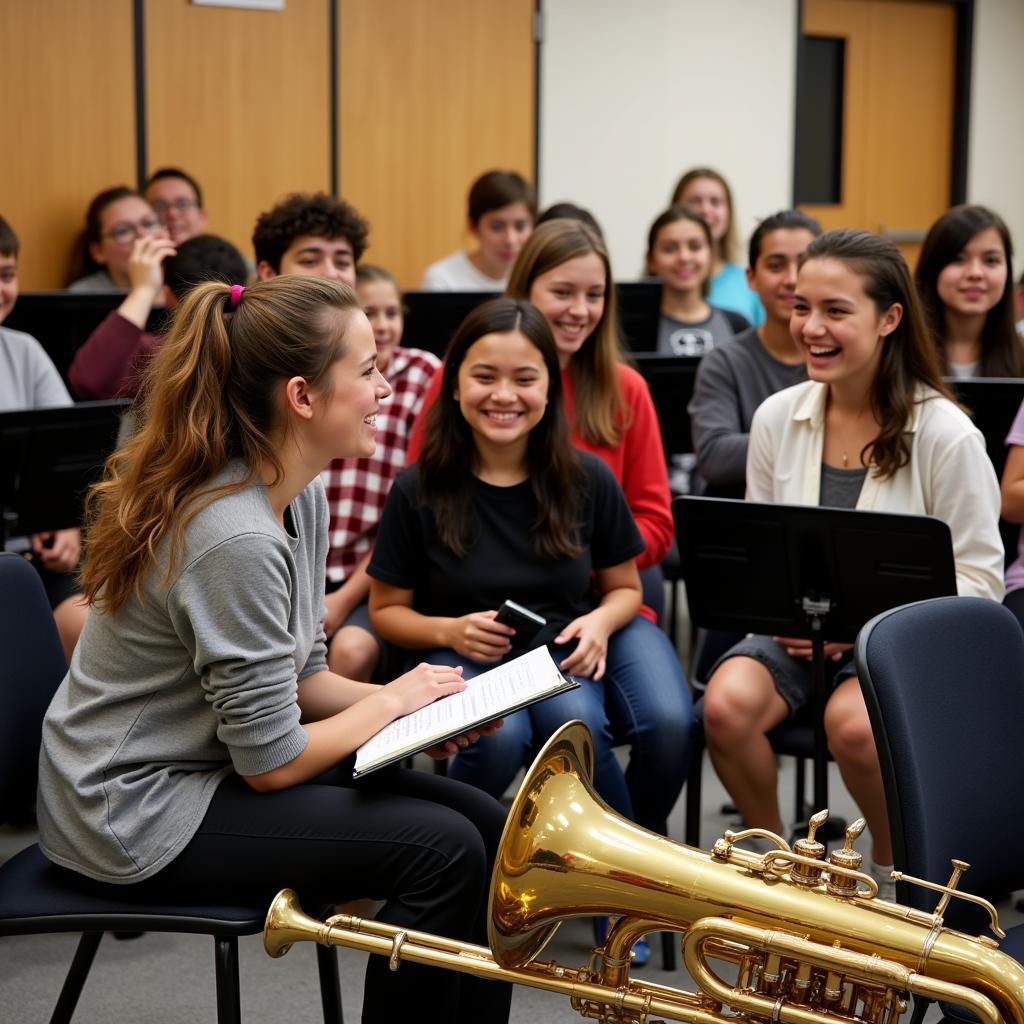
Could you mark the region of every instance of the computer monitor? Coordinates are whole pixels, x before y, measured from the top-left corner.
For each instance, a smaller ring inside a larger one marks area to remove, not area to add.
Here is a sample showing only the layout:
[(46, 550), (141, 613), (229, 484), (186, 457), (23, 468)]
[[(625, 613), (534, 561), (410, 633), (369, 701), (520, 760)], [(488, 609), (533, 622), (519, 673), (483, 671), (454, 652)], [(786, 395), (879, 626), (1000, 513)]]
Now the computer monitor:
[(658, 279), (632, 282), (619, 282), (616, 286), (616, 295), (619, 323), (624, 343), (628, 349), (634, 352), (655, 352), (657, 345), (661, 295), (661, 283)]
[[(22, 293), (4, 323), (5, 327), (25, 332), (36, 338), (50, 357), (64, 380), (68, 383), (68, 371), (76, 350), (89, 338), (92, 331), (124, 300), (124, 294), (119, 292), (73, 293), (62, 291)], [(151, 314), (147, 327), (149, 331), (160, 331), (165, 325), (168, 313), (165, 309), (159, 309)]]
[(115, 447), (122, 413), (129, 403), (121, 399), (0, 413), (0, 540), (8, 536), (70, 528), (81, 525), (84, 495), (89, 486), (100, 477), (106, 459)]
[(690, 418), (687, 407), (692, 396), (700, 357), (667, 355), (653, 352), (633, 352), (632, 358), (637, 370), (644, 376), (651, 394), (660, 427), (666, 460), (672, 456), (693, 452)]
[(411, 290), (403, 293), (405, 315), (402, 346), (429, 351), (443, 358), (452, 335), (471, 311), (484, 302), (498, 296), (500, 292), (443, 292)]

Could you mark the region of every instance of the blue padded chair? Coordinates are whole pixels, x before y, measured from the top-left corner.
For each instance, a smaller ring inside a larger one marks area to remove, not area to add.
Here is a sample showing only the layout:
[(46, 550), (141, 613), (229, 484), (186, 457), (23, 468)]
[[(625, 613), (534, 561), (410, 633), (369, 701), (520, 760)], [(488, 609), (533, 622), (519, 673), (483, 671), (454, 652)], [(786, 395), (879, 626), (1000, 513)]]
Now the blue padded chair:
[[(76, 932), (83, 933), (50, 1021), (70, 1022), (103, 934), (109, 931), (173, 932), (207, 934), (214, 937), (218, 1023), (240, 1023), (238, 937), (261, 932), (268, 905), (200, 905), (190, 902), (184, 893), (180, 902), (157, 905), (133, 901), (130, 886), (87, 887), (75, 885), (75, 875), (51, 865), (35, 843), (0, 865), (0, 936)], [(43, 715), (67, 668), (44, 589), (35, 570), (21, 556), (0, 552), (0, 698), (4, 711), (0, 718), (0, 821), (22, 824), (31, 819)], [(325, 1024), (339, 1024), (343, 1019), (335, 949), (316, 945)]]
[[(855, 659), (881, 762), (896, 869), (942, 885), (949, 880), (951, 857), (971, 864), (959, 887), (993, 901), (1024, 885), (1024, 789), (1021, 785), (1020, 724), (1024, 719), (1024, 635), (1016, 618), (998, 603), (978, 598), (948, 597), (904, 606), (880, 615), (865, 625), (856, 642)], [(953, 898), (943, 918), (948, 926), (973, 934), (984, 933), (988, 918), (973, 905)], [(931, 912), (939, 894), (904, 883), (896, 884), (899, 902)], [(1024, 963), (1024, 924), (1010, 929), (999, 947), (1010, 956)], [(962, 1007), (943, 1007), (948, 1021), (975, 1021)], [(918, 1000), (914, 1020), (920, 1020), (925, 1008)]]

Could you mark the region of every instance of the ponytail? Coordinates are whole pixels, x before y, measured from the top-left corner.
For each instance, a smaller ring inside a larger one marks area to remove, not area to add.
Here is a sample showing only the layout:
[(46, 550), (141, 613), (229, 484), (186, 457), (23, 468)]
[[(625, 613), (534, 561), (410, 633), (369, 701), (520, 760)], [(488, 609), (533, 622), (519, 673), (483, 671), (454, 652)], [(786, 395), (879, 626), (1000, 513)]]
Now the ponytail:
[[(233, 309), (230, 286), (214, 281), (196, 287), (176, 306), (169, 334), (148, 367), (136, 407), (138, 430), (108, 459), (103, 480), (91, 489), (87, 498), (87, 554), (81, 575), (83, 592), (89, 603), (104, 611), (116, 612), (134, 591), (141, 599), (141, 580), (163, 540), (171, 544), (164, 583), (170, 579), (186, 525), (212, 501), (248, 486), (261, 471), (271, 468), (275, 482), (284, 472), (276, 452), (280, 421), (278, 384), (291, 376), (303, 376), (313, 389), (326, 387), (330, 366), (344, 354), (344, 331), (349, 311), (359, 308), (355, 293), (349, 287), (316, 277), (291, 276), (272, 279), (249, 287)], [(235, 458), (246, 467), (241, 479), (215, 488), (204, 486)]]

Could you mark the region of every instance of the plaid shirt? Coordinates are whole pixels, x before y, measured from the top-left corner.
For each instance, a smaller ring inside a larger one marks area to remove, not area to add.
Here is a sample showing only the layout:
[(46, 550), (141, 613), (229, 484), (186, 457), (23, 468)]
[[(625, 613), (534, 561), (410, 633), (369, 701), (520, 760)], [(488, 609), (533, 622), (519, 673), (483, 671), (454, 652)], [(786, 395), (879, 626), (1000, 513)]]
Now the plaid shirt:
[(330, 516), (327, 580), (339, 583), (346, 579), (371, 550), (384, 503), (394, 478), (405, 465), (405, 454), (414, 421), (422, 406), (423, 397), (434, 374), (441, 364), (438, 358), (429, 352), (398, 347), (394, 353), (386, 376), (394, 392), (381, 405), (376, 420), (376, 451), (372, 457), (335, 459), (321, 474), (325, 488)]

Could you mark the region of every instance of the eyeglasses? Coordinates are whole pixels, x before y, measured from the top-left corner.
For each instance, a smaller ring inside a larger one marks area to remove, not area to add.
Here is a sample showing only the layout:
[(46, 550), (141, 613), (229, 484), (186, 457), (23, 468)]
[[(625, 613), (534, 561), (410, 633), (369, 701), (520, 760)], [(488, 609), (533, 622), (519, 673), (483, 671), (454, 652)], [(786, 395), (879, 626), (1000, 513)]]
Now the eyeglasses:
[(183, 213), (198, 207), (198, 203), (196, 199), (188, 197), (180, 197), (170, 201), (158, 200), (153, 200), (150, 204), (153, 209), (158, 215), (162, 216), (172, 209), (178, 212)]
[(162, 225), (156, 217), (146, 217), (135, 223), (119, 223), (104, 233), (104, 237), (109, 237), (119, 244), (126, 244), (145, 234), (159, 230)]

